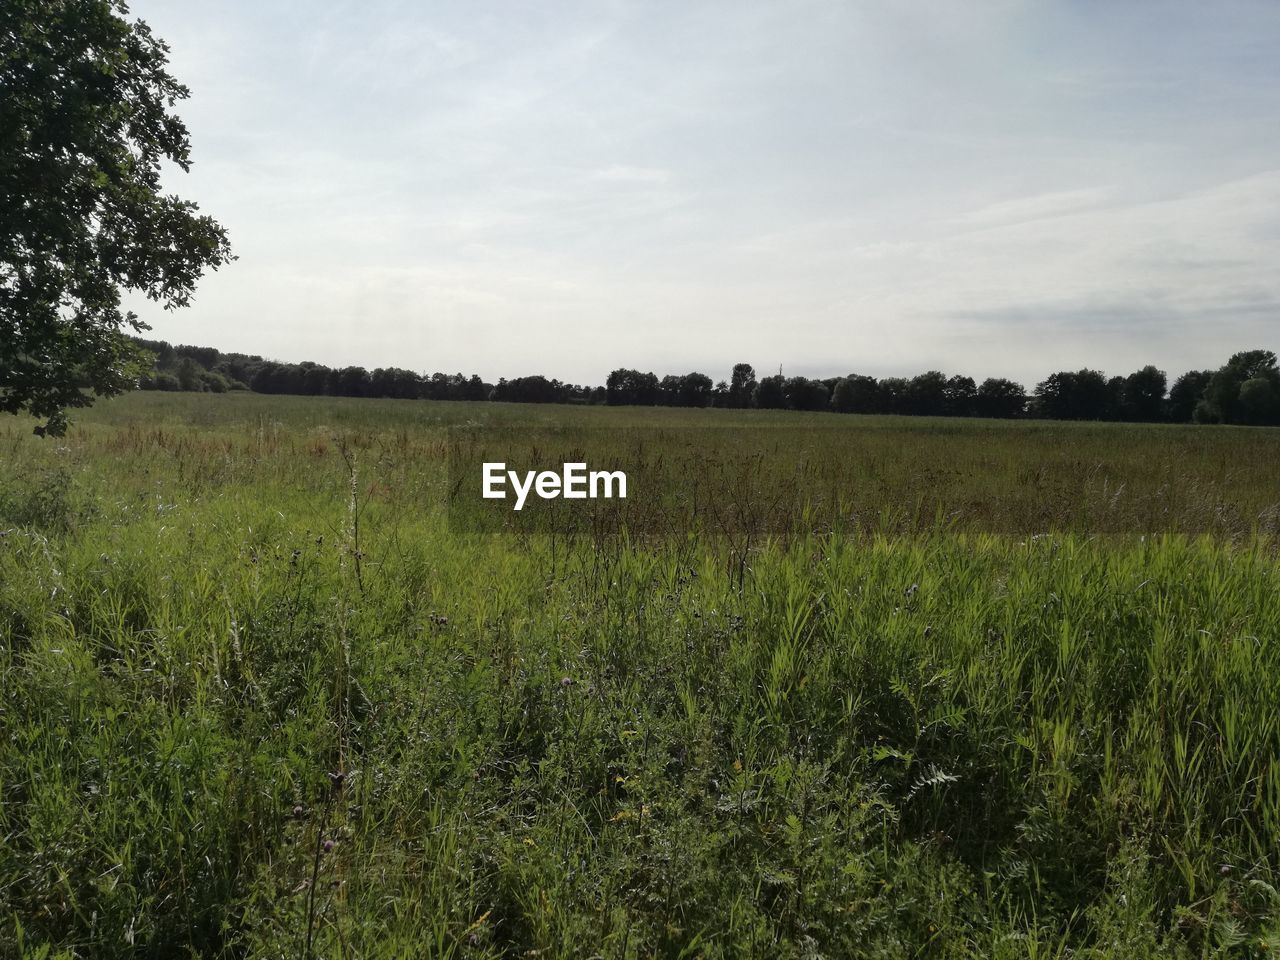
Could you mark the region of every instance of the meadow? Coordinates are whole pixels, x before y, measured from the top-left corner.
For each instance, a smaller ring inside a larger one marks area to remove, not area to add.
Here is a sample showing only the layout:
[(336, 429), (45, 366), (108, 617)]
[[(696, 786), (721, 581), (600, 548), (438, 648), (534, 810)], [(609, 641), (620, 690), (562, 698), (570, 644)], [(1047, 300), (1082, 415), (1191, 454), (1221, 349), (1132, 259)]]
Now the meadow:
[[(147, 393), (98, 403), (60, 440), (34, 438), (28, 419), (0, 422), (0, 957), (789, 957), (1280, 957), (1280, 429), (946, 420), (786, 413)], [(744, 537), (691, 513), (602, 537), (478, 532), (450, 512), (450, 427), (522, 432), (557, 427), (603, 436), (724, 428), (766, 436), (774, 516)], [(824, 447), (822, 497), (810, 501), (778, 436)]]

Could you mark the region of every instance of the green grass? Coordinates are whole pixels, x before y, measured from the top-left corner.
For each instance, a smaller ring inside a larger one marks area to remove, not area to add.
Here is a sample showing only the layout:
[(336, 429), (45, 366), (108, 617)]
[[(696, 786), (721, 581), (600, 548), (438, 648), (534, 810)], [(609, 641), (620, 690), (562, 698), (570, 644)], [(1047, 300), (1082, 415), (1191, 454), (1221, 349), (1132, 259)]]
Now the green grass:
[[(1280, 955), (1280, 577), (1275, 538), (1280, 431), (964, 421), (150, 393), (99, 404), (61, 441), (39, 441), (21, 419), (0, 427), (0, 957), (500, 957), (1258, 957)], [(604, 543), (464, 534), (447, 522), (446, 425), (473, 422), (619, 429), (713, 425), (818, 426), (895, 464), (889, 494), (950, 467), (976, 497), (985, 475), (1017, 481), (1055, 451), (1059, 471), (1127, 468), (1134, 503), (1168, 502), (1160, 536), (1095, 536), (1085, 524), (1043, 536), (997, 536), (973, 522), (846, 536), (819, 525), (740, 546), (699, 531)], [(962, 466), (936, 463), (939, 449), (972, 453)], [(1202, 537), (1207, 501), (1226, 521)]]

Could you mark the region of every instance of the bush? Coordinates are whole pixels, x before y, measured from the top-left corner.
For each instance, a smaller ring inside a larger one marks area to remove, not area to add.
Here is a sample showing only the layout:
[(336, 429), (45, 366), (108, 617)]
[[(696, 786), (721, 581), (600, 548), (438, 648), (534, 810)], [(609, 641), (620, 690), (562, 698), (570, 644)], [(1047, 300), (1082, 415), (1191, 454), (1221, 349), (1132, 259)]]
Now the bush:
[(229, 388), (229, 384), (225, 377), (215, 372), (205, 371), (199, 375), (199, 384), (202, 389), (209, 392), (220, 393), (225, 393)]
[(1195, 406), (1192, 417), (1193, 422), (1200, 424), (1221, 423), (1221, 414), (1215, 405), (1210, 400), (1202, 399)]
[(152, 377), (144, 379), (142, 385), (142, 389), (148, 389), (164, 391), (179, 391), (182, 389), (179, 380), (172, 374), (165, 372), (157, 372)]

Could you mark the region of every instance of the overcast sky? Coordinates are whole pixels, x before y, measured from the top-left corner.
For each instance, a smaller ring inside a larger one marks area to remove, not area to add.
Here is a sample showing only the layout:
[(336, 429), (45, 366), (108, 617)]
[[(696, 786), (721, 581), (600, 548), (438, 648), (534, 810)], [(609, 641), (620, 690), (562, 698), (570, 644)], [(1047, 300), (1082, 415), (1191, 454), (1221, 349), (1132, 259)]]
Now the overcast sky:
[(1220, 365), (1236, 349), (1280, 346), (1280, 3), (1003, 0), (724, 0), (441, 0), (429, 3), (385, 0), (137, 0), (132, 9), (172, 45), (172, 70), (193, 92), (179, 111), (192, 131), (195, 168), (167, 182), (228, 227), (239, 260), (204, 280), (190, 309), (171, 314), (140, 306), (156, 337), (291, 360), (481, 373), (487, 380), (532, 373), (597, 384), (617, 365), (725, 378), (735, 360), (790, 374), (913, 374), (929, 368), (1035, 382), (1054, 370), (1091, 365), (1114, 375), (1153, 361), (1174, 376), (1188, 368)]

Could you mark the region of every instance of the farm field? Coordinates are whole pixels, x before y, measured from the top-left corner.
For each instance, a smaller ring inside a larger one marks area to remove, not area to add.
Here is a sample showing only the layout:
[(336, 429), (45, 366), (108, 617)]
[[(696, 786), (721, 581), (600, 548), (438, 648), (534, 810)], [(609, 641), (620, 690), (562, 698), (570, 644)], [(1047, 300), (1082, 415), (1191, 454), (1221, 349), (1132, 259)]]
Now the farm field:
[[(59, 440), (33, 438), (28, 419), (0, 420), (0, 957), (1280, 957), (1280, 429), (912, 419), (781, 413), (146, 393), (98, 402)], [(783, 440), (769, 448), (768, 489), (791, 492), (768, 527), (742, 537), (683, 513), (678, 524), (600, 539), (472, 532), (448, 510), (450, 426), (664, 436), (720, 426), (826, 445), (825, 486), (841, 495), (808, 504)]]

